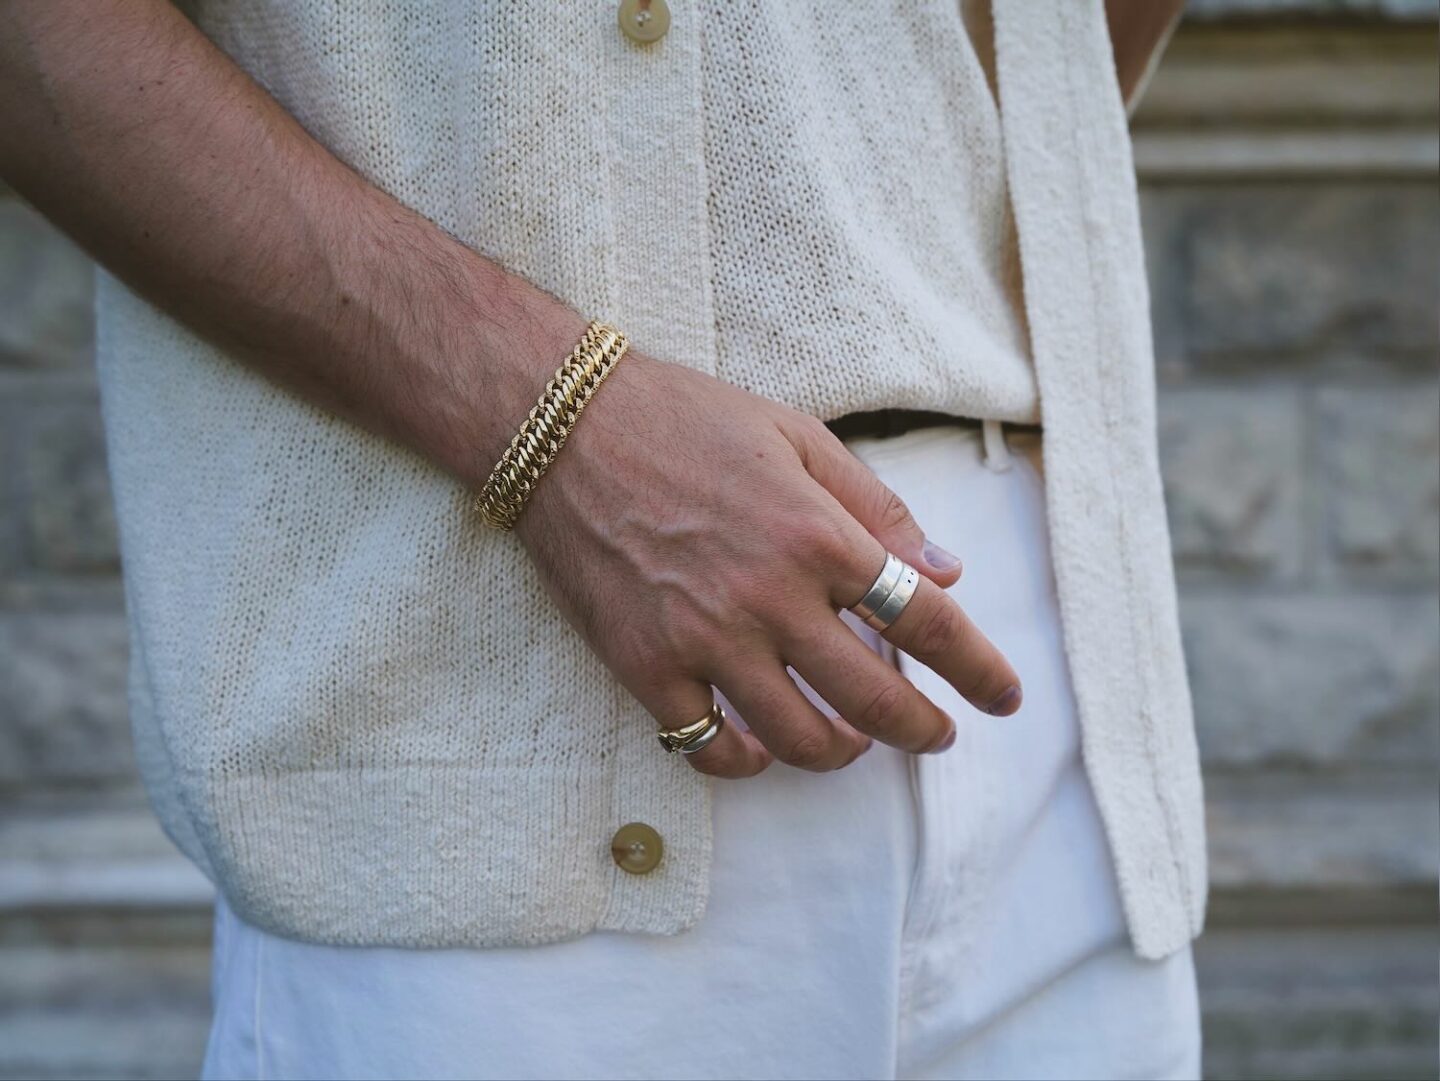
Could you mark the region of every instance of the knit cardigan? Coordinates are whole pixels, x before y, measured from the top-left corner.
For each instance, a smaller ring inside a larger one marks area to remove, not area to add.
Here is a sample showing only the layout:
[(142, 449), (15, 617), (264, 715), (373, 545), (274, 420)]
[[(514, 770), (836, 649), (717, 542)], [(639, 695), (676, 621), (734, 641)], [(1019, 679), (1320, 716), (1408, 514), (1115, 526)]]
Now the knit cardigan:
[[(132, 705), (138, 760), (162, 824), (247, 921), (284, 935), (327, 943), (444, 947), (544, 943), (594, 930), (681, 933), (704, 914), (711, 849), (709, 781), (654, 745), (653, 724), (553, 608), (518, 542), (481, 527), (455, 483), (409, 452), (343, 423), (277, 388), (104, 276), (98, 295), (98, 363), (121, 532), (132, 648)], [(1205, 868), (1201, 794), (1156, 454), (1151, 341), (1132, 161), (1100, 0), (995, 0), (994, 25), (999, 104), (993, 165), (1013, 207), (1024, 293), (966, 299), (975, 326), (1028, 337), (1028, 360), (1007, 366), (979, 349), (936, 357), (922, 348), (889, 348), (837, 316), (833, 353), (863, 360), (807, 373), (719, 342), (738, 302), (716, 305), (717, 254), (744, 261), (750, 221), (731, 221), (717, 238), (703, 119), (706, 1), (673, 0), (669, 35), (644, 48), (619, 35), (610, 3), (355, 4), (203, 1), (193, 6), (200, 25), (336, 154), (463, 240), (589, 313), (621, 325), (637, 346), (829, 418), (859, 406), (899, 405), (1009, 418), (1035, 410), (1025, 390), (1038, 388), (1054, 569), (1087, 766), (1110, 842), (1132, 939), (1141, 956), (1160, 957), (1186, 944), (1203, 920)], [(780, 244), (755, 259), (748, 288), (757, 305), (827, 287), (806, 244)], [(942, 64), (933, 5), (885, 5), (870, 16), (908, 64)], [(934, 121), (907, 98), (907, 80), (877, 64), (875, 78), (848, 88), (875, 110), (871, 132)], [(651, 823), (665, 839), (664, 861), (649, 875), (623, 873), (608, 852), (613, 830), (631, 820)], [(955, 182), (942, 154), (917, 156), (911, 189), (935, 193)], [(995, 111), (983, 81), (959, 81), (950, 109)], [(784, 149), (761, 115), (748, 135), (756, 162)], [(853, 244), (884, 244), (857, 206), (842, 228)], [(925, 227), (927, 209), (897, 189), (891, 210)], [(785, 63), (798, 80), (821, 74), (802, 46)], [(824, 21), (826, 5), (776, 5)], [(843, 306), (822, 292), (817, 314)]]

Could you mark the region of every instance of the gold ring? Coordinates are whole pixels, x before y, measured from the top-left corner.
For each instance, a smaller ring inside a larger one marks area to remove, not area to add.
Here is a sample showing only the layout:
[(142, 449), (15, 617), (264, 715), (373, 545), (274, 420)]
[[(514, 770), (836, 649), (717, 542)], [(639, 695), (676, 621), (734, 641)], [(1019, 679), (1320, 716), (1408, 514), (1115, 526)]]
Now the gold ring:
[(695, 721), (678, 728), (658, 730), (658, 738), (663, 748), (670, 753), (680, 752), (687, 754), (698, 752), (710, 743), (718, 734), (726, 719), (725, 712), (719, 703), (714, 703), (705, 715)]

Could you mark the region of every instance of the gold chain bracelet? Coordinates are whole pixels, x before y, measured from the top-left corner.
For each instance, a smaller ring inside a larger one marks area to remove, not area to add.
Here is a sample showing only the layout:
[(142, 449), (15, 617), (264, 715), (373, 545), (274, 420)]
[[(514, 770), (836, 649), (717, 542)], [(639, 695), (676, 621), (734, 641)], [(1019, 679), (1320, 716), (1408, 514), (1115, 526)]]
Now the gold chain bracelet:
[(491, 473), (473, 505), (489, 525), (507, 531), (513, 528), (538, 481), (553, 462), (591, 398), (628, 349), (627, 340), (615, 327), (593, 320), (565, 362), (557, 370)]

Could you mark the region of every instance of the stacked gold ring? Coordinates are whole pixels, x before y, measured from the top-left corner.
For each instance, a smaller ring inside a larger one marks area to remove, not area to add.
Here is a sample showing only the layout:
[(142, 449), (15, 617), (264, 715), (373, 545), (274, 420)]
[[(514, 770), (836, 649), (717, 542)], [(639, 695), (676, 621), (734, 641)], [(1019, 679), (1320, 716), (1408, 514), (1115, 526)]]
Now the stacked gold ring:
[(719, 703), (714, 703), (704, 716), (682, 727), (671, 729), (661, 729), (658, 733), (658, 739), (667, 752), (690, 754), (695, 753), (707, 746), (718, 735), (726, 720), (725, 711)]
[(513, 528), (539, 480), (553, 462), (591, 398), (628, 349), (628, 341), (615, 327), (593, 320), (566, 361), (560, 366), (491, 473), (475, 501), (475, 508), (489, 525), (507, 531)]

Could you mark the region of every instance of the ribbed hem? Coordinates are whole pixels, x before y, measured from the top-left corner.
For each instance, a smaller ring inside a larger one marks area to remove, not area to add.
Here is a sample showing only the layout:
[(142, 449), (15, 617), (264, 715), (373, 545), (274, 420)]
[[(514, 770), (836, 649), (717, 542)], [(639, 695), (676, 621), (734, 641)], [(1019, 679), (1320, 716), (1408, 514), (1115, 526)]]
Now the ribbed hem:
[[(578, 772), (426, 765), (376, 769), (362, 767), (205, 778), (214, 802), (199, 831), (220, 889), (243, 920), (282, 936), (327, 944), (435, 948), (540, 944), (603, 929), (675, 934), (695, 924), (705, 911), (711, 844), (708, 790), (701, 777), (656, 753), (643, 773)], [(608, 847), (614, 831), (627, 821), (646, 821), (660, 832), (666, 848), (661, 865), (648, 875), (633, 876), (617, 869)]]

